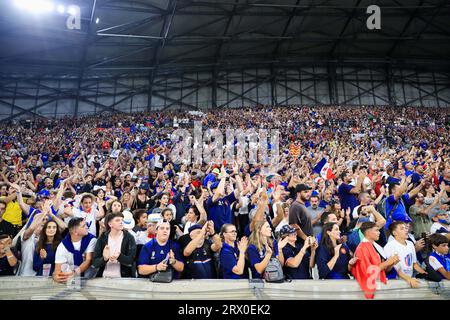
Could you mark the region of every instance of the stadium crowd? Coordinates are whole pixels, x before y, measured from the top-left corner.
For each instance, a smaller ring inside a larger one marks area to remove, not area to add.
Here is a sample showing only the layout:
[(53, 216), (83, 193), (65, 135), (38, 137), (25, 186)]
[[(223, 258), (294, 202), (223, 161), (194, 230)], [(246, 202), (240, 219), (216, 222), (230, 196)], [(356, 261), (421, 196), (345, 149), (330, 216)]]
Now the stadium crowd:
[[(51, 276), (55, 281), (63, 283), (75, 276), (112, 278), (121, 277), (149, 277), (154, 280), (219, 278), (230, 279), (260, 278), (275, 282), (281, 279), (356, 279), (369, 299), (375, 291), (368, 280), (371, 266), (377, 266), (377, 280), (402, 279), (415, 289), (422, 279), (437, 281), (450, 278), (450, 256), (448, 250), (450, 235), (449, 205), (450, 189), (450, 112), (445, 108), (352, 107), (262, 106), (254, 108), (225, 109), (201, 112), (162, 112), (103, 115), (4, 124), (0, 126), (0, 275)], [(178, 164), (169, 156), (174, 144), (169, 137), (176, 127), (192, 131), (194, 120), (201, 121), (204, 129), (249, 128), (277, 129), (281, 132), (279, 161), (270, 164), (228, 163)]]

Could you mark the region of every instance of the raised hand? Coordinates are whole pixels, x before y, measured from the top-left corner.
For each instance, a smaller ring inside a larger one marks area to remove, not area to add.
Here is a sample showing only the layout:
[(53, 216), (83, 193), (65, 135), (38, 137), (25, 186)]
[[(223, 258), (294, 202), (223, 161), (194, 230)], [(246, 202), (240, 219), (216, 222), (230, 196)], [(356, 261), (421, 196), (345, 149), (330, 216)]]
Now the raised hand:
[(283, 240), (279, 241), (278, 242), (278, 249), (280, 250), (284, 248), (287, 244), (288, 242), (288, 237), (285, 237)]
[(244, 236), (245, 237), (242, 237), (238, 244), (238, 248), (240, 252), (245, 252), (247, 250), (248, 244), (248, 238)]

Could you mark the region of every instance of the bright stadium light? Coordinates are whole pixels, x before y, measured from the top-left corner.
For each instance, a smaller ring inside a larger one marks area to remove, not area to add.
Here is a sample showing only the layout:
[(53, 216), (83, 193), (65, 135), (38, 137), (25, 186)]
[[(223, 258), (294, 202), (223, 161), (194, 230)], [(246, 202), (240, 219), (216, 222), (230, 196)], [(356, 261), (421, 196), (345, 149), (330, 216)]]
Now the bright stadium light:
[(70, 6), (68, 9), (68, 13), (72, 15), (76, 15), (79, 10), (76, 10), (78, 9), (74, 6)]
[(97, 16), (95, 23), (98, 24), (100, 20)]
[(39, 13), (50, 12), (54, 10), (54, 5), (51, 1), (45, 0), (14, 0), (14, 4), (19, 8), (23, 9), (24, 10), (31, 11), (34, 13)]
[(57, 6), (57, 10), (60, 14), (64, 14), (65, 12), (65, 7), (63, 5), (59, 5)]

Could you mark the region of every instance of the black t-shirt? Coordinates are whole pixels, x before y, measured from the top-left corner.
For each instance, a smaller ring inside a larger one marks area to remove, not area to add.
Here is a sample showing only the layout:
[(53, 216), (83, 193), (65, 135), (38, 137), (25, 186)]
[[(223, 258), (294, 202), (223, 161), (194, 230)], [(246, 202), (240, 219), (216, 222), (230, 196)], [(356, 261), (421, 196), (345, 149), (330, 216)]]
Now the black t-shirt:
[(0, 223), (0, 235), (5, 234), (9, 235), (12, 238), (14, 238), (17, 232), (13, 225), (10, 223), (4, 220), (3, 219)]
[(7, 256), (5, 255), (4, 257), (0, 258), (0, 276), (13, 276), (14, 274), (14, 267), (10, 266), (8, 262)]
[[(212, 279), (216, 278), (216, 275), (214, 261), (214, 253), (211, 248), (212, 244), (211, 240), (206, 239), (202, 247), (196, 249), (192, 252), (190, 256), (185, 257), (187, 265), (187, 269), (185, 275), (186, 278), (203, 279)], [(186, 234), (179, 238), (179, 244), (180, 242), (182, 253), (184, 250), (192, 240), (189, 234)]]

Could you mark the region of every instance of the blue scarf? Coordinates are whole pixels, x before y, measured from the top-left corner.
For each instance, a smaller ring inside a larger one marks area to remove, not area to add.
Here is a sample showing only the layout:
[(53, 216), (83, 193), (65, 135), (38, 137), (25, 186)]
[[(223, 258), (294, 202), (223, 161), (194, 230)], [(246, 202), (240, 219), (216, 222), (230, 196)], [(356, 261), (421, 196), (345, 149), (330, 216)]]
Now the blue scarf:
[(75, 250), (75, 249), (71, 240), (70, 234), (69, 234), (64, 238), (62, 242), (65, 247), (69, 252), (73, 254), (74, 260), (74, 265), (76, 266), (80, 266), (83, 262), (83, 254), (86, 250), (90, 242), (93, 238), (95, 238), (92, 234), (88, 233), (89, 234), (82, 238), (81, 243), (80, 250)]

